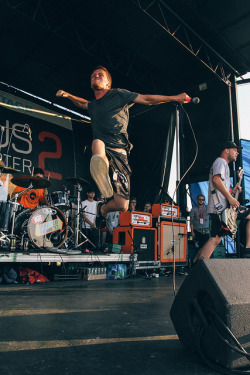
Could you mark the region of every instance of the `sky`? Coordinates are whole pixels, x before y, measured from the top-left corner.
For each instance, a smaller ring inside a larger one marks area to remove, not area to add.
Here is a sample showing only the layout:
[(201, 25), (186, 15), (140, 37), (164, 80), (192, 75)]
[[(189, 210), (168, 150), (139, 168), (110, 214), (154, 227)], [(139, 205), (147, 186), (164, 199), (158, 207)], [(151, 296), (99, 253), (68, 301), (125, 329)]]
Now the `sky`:
[[(239, 120), (240, 134), (240, 139), (250, 140), (250, 83), (246, 84), (237, 85), (238, 97)], [(171, 168), (170, 181), (168, 191), (169, 195), (175, 199), (177, 198), (173, 196), (176, 185), (176, 149), (174, 149)], [(250, 73), (243, 76), (244, 79), (250, 79)], [(242, 81), (240, 78), (238, 81)]]
[[(250, 140), (250, 83), (246, 83), (248, 84), (244, 84), (238, 85), (238, 98), (239, 116), (240, 138), (243, 139)], [(250, 73), (249, 73), (242, 77), (246, 79), (250, 79)], [(242, 80), (237, 80), (240, 81)]]

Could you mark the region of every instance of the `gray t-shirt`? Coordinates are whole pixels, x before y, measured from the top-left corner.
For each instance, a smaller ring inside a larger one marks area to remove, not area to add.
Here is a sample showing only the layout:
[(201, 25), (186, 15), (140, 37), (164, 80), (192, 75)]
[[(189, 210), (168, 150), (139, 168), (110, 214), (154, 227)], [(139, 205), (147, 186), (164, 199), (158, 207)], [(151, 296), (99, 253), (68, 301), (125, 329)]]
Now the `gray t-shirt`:
[(190, 213), (190, 216), (191, 224), (193, 224), (194, 231), (195, 230), (204, 229), (208, 229), (209, 227), (209, 216), (207, 212), (207, 206), (203, 205), (201, 206), (199, 206), (193, 207)]
[[(210, 170), (209, 177), (209, 182), (212, 181), (213, 176), (217, 175), (221, 175), (221, 178), (224, 184), (228, 191), (230, 191), (231, 187), (230, 176), (230, 170), (228, 164), (224, 158), (218, 157), (214, 162)], [(210, 213), (216, 213), (216, 211), (214, 207), (214, 201), (209, 187), (208, 196), (208, 208), (207, 212)], [(227, 199), (225, 197), (219, 190), (215, 188), (215, 189), (219, 202), (223, 205), (223, 209), (227, 207), (228, 203)]]
[(134, 104), (133, 101), (139, 94), (122, 89), (111, 89), (101, 98), (92, 101), (88, 103), (88, 109), (91, 119), (93, 139), (101, 139), (105, 144), (107, 146), (115, 148), (123, 148), (129, 151), (132, 147), (128, 139), (128, 135), (127, 130), (129, 118), (129, 108)]

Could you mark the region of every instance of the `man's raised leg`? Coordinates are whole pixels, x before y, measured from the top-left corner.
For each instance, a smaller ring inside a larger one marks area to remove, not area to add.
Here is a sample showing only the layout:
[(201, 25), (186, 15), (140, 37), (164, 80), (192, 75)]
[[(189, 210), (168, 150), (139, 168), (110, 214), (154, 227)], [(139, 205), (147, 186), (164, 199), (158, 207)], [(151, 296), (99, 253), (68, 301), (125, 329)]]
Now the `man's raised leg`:
[(111, 198), (113, 195), (113, 190), (109, 175), (109, 162), (105, 152), (105, 146), (104, 142), (98, 139), (95, 139), (92, 144), (92, 156), (90, 164), (90, 172), (93, 179), (97, 185), (101, 193), (106, 198)]
[(101, 214), (104, 216), (109, 212), (119, 211), (124, 212), (128, 210), (129, 202), (129, 200), (127, 200), (123, 197), (119, 195), (116, 193), (114, 193), (114, 195), (113, 199), (108, 202), (108, 203), (101, 206)]

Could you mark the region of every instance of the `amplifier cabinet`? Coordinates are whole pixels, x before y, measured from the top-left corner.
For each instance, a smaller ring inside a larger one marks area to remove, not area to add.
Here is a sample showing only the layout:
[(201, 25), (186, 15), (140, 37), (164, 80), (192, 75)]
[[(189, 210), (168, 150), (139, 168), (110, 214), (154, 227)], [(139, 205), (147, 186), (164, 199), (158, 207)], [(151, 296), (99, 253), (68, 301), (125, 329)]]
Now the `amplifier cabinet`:
[(146, 260), (150, 261), (157, 260), (157, 230), (154, 228), (148, 228), (126, 227), (116, 227), (113, 231), (113, 243), (117, 243), (117, 244), (121, 245), (121, 253), (132, 253), (134, 244), (134, 249), (137, 254), (137, 259), (138, 261), (142, 260)]
[(145, 212), (128, 211), (124, 212), (120, 212), (119, 221), (119, 225), (122, 227), (127, 226), (144, 227), (152, 227), (152, 214)]
[(152, 209), (152, 214), (154, 217), (161, 216), (168, 217), (179, 218), (180, 214), (180, 210), (178, 206), (174, 206), (167, 204), (153, 204)]
[(159, 222), (158, 231), (159, 236), (158, 249), (158, 254), (159, 258), (162, 263), (173, 263), (173, 249), (175, 253), (175, 262), (180, 263), (187, 263), (187, 228), (186, 221), (182, 219), (181, 220), (175, 219), (172, 221), (170, 218), (168, 221), (164, 220)]

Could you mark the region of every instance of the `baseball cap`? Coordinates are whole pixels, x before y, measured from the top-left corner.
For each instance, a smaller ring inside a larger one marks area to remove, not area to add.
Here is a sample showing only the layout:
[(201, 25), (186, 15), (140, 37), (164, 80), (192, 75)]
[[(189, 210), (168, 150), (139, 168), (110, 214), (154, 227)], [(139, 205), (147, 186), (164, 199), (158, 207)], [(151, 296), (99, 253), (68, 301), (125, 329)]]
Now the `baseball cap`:
[(222, 146), (222, 150), (226, 149), (237, 148), (237, 150), (241, 150), (244, 148), (241, 146), (237, 146), (235, 142), (231, 141), (227, 141), (225, 142), (224, 142)]

